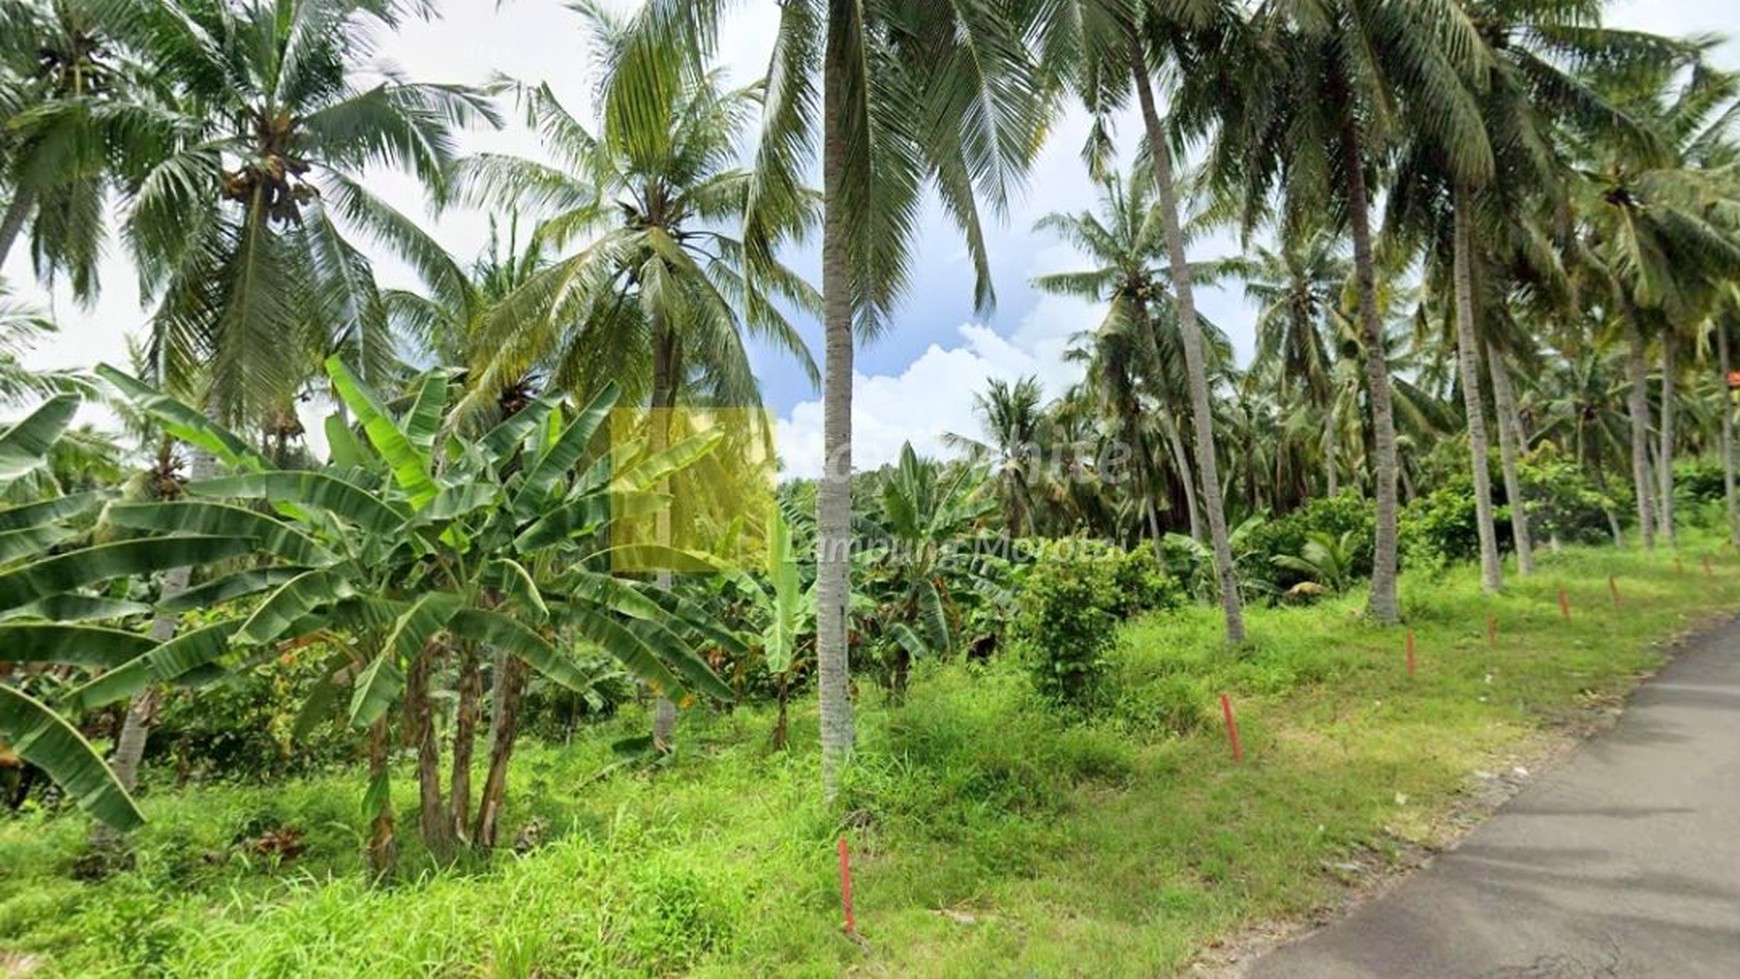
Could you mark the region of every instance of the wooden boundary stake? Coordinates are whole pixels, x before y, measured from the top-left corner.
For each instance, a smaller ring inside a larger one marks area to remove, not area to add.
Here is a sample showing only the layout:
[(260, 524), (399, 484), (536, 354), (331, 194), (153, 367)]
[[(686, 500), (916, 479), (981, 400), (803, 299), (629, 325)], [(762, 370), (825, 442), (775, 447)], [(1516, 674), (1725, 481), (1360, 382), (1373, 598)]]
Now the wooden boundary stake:
[(1705, 572), (1707, 576), (1713, 576), (1714, 573), (1711, 556), (1705, 553), (1702, 560)]
[(1235, 721), (1233, 709), (1228, 695), (1224, 693), (1219, 695), (1226, 727), (1235, 763), (1242, 763), (1243, 755)]
[(1558, 600), (1561, 612), (1566, 622), (1570, 622), (1572, 618), (1568, 595), (1564, 587), (1560, 587), (1558, 591)]
[(1620, 591), (1617, 584), (1616, 575), (1610, 575), (1609, 580), (1610, 593), (1614, 607), (1619, 608), (1623, 606), (1623, 602)]
[(1498, 639), (1498, 622), (1495, 613), (1489, 613), (1487, 629), (1489, 645), (1496, 646)]
[(847, 839), (842, 834), (837, 843), (839, 867), (841, 900), (844, 914), (844, 929), (847, 935), (857, 937), (853, 904), (850, 865)]

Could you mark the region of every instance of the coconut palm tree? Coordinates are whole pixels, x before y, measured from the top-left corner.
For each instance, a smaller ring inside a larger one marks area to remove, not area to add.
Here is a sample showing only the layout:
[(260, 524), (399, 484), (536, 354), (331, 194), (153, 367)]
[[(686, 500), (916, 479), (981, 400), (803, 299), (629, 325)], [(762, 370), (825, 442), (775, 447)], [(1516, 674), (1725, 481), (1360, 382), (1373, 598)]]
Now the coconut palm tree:
[(1148, 444), (1142, 420), (1145, 410), (1137, 395), (1138, 378), (1150, 388), (1185, 496), (1192, 537), (1201, 541), (1204, 527), (1195, 468), (1187, 455), (1179, 423), (1190, 400), (1190, 379), (1180, 307), (1170, 286), (1165, 224), (1152, 182), (1139, 172), (1127, 178), (1113, 176), (1102, 180), (1098, 213), (1048, 214), (1036, 224), (1072, 245), (1092, 262), (1092, 269), (1039, 276), (1033, 283), (1039, 290), (1107, 304), (1107, 315), (1091, 342), (1088, 363), (1107, 415), (1130, 446), (1139, 486), (1149, 493), (1150, 521), (1157, 521), (1157, 506), (1152, 496), (1162, 485), (1155, 471), (1156, 447)]
[(1222, 132), (1212, 151), (1210, 169), (1217, 185), (1243, 202), (1247, 229), (1277, 213), (1283, 226), (1314, 224), (1327, 213), (1351, 231), (1357, 317), (1364, 349), (1371, 428), (1371, 466), (1377, 515), (1370, 610), (1377, 621), (1391, 625), (1401, 618), (1396, 594), (1398, 465), (1392, 383), (1378, 286), (1379, 270), (1371, 219), (1373, 186), (1409, 126), (1429, 126), (1470, 137), (1469, 152), (1478, 157), (1486, 141), (1460, 65), (1446, 57), (1453, 45), (1420, 43), (1422, 38), (1437, 38), (1443, 28), (1426, 17), (1443, 5), (1390, 3), (1385, 0), (1265, 0), (1256, 8), (1244, 46), (1224, 71), (1199, 73), (1191, 79), (1206, 92), (1212, 86), (1231, 86), (1237, 97), (1216, 99)]
[(370, 261), (353, 238), (359, 230), (408, 261), (428, 281), (464, 276), (415, 224), (376, 198), (362, 179), (365, 168), (382, 165), (408, 173), (438, 191), (452, 162), (454, 128), (496, 118), (482, 94), (464, 87), (407, 82), (373, 59), (378, 34), (395, 26), (402, 11), (392, 0), (288, 0), (246, 5), (210, 0), (163, 5), (140, 1), (116, 5), (129, 36), (171, 89), (178, 124), (173, 147), (139, 178), (127, 203), (126, 233), (146, 295), (155, 305), (149, 328), (152, 375), (226, 420), (255, 419), (283, 407), (328, 354), (341, 351), (370, 380), (392, 373), (396, 353)]
[(1244, 281), (1246, 298), (1258, 306), (1256, 349), (1251, 374), (1258, 377), (1268, 370), (1279, 403), (1295, 409), (1303, 403), (1323, 415), (1322, 446), (1327, 495), (1336, 496), (1340, 491), (1337, 419), (1332, 409), (1334, 376), (1340, 337), (1347, 331), (1341, 315), (1341, 296), (1351, 272), (1337, 237), (1318, 227), (1284, 235), (1276, 250), (1257, 243), (1248, 246), (1245, 256), (1222, 262), (1222, 270)]
[[(457, 181), (473, 202), (512, 201), (531, 212), (546, 212), (535, 241), (549, 255), (578, 248), (533, 272), (482, 320), (473, 370), (476, 394), (486, 397), (536, 366), (548, 366), (557, 387), (584, 392), (615, 378), (629, 396), (666, 411), (683, 399), (744, 408), (761, 404), (744, 342), (752, 337), (786, 351), (814, 382), (819, 377), (807, 347), (780, 306), (817, 314), (821, 301), (812, 287), (783, 263), (749, 254), (735, 229), (743, 220), (752, 174), (738, 165), (738, 148), (761, 101), (761, 85), (725, 90), (718, 72), (710, 72), (659, 88), (667, 98), (626, 112), (623, 99), (606, 97), (600, 126), (590, 129), (569, 113), (546, 86), (508, 85), (555, 165), (496, 155), (479, 156), (462, 163)], [(629, 26), (608, 11), (586, 8), (603, 65), (615, 72), (603, 83), (607, 91), (654, 87), (630, 74), (658, 67), (615, 55), (629, 39)], [(800, 228), (811, 219), (808, 194), (783, 219)]]
[[(1720, 299), (1716, 289), (1740, 273), (1740, 241), (1734, 216), (1740, 193), (1729, 180), (1711, 179), (1702, 165), (1726, 153), (1727, 133), (1740, 113), (1740, 79), (1699, 63), (1677, 87), (1658, 73), (1657, 84), (1639, 88), (1619, 80), (1606, 83), (1623, 109), (1643, 122), (1653, 139), (1584, 144), (1592, 162), (1580, 189), (1583, 212), (1590, 223), (1591, 253), (1609, 284), (1628, 347), (1627, 372), (1631, 385), (1633, 471), (1644, 547), (1652, 547), (1657, 535), (1673, 541), (1672, 467), (1678, 351)], [(1647, 386), (1647, 343), (1658, 340), (1662, 359), (1661, 422), (1657, 482), (1652, 485), (1649, 457), (1650, 413)]]
[(1002, 499), (1007, 533), (1013, 538), (1035, 534), (1034, 490), (1044, 478), (1047, 450), (1042, 388), (1037, 377), (1025, 376), (1012, 383), (996, 378), (990, 379), (984, 392), (974, 394), (974, 412), (979, 418), (985, 441), (954, 433), (945, 434), (944, 441), (951, 446), (966, 449), (975, 460), (989, 462), (997, 491)]
[[(985, 307), (994, 301), (980, 203), (1000, 213), (1015, 182), (1037, 152), (1048, 114), (1048, 91), (1025, 44), (1024, 8), (955, 2), (915, 6), (890, 0), (792, 0), (782, 4), (767, 75), (762, 131), (749, 197), (745, 244), (752, 254), (768, 254), (791, 230), (790, 201), (800, 195), (803, 174), (819, 150), (822, 176), (823, 419), (825, 464), (818, 494), (817, 668), (821, 715), (824, 795), (831, 799), (855, 736), (848, 690), (847, 629), (851, 535), (851, 397), (854, 345), (884, 330), (907, 285), (918, 214), (929, 187), (964, 234), (975, 272), (975, 301)], [(613, 94), (631, 116), (668, 80), (703, 71), (717, 40), (722, 0), (652, 0), (636, 14), (633, 36), (618, 52), (619, 59), (661, 61), (667, 70), (646, 73), (647, 85)]]
[(38, 273), (46, 278), (65, 271), (75, 296), (88, 301), (98, 291), (97, 263), (105, 236), (110, 190), (122, 184), (129, 170), (161, 149), (163, 113), (150, 104), (149, 85), (111, 29), (122, 26), (105, 17), (106, 5), (88, 0), (5, 0), (0, 3), (0, 120), (0, 201), (0, 268), (26, 232)]

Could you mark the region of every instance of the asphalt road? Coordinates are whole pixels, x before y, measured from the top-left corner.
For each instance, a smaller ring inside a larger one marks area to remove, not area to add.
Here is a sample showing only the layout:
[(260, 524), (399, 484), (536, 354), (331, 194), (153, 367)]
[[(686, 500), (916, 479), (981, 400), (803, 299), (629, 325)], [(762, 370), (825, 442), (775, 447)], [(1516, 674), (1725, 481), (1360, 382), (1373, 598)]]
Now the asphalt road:
[(1730, 625), (1697, 642), (1637, 694), (1616, 726), (1587, 743), (1520, 793), (1463, 843), (1393, 890), (1337, 923), (1255, 961), (1249, 975), (1258, 979), (1343, 979), (1421, 977), (1449, 979), (1740, 979), (1740, 625)]

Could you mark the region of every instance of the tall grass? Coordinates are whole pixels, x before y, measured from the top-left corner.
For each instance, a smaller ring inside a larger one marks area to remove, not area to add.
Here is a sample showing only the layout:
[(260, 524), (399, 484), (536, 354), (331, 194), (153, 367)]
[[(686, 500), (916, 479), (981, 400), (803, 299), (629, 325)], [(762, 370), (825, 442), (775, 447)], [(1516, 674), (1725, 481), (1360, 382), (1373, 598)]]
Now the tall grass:
[[(1404, 609), (1418, 641), (1419, 673), (1405, 675), (1402, 631), (1373, 628), (1357, 615), (1364, 596), (1351, 594), (1307, 609), (1253, 609), (1248, 646), (1223, 647), (1214, 610), (1201, 607), (1133, 623), (1120, 633), (1112, 708), (1089, 722), (1067, 723), (1046, 710), (1015, 663), (923, 665), (902, 708), (864, 692), (860, 749), (843, 794), (849, 816), (819, 806), (814, 706), (795, 712), (791, 753), (769, 751), (772, 714), (759, 708), (689, 718), (684, 753), (669, 767), (594, 779), (611, 761), (610, 742), (647, 724), (635, 709), (566, 746), (528, 744), (516, 766), (509, 813), (547, 824), (546, 844), (524, 855), (437, 871), (413, 851), (404, 878), (376, 889), (362, 881), (358, 777), (337, 775), (265, 788), (229, 787), (149, 794), (134, 870), (91, 884), (70, 877), (89, 829), (78, 816), (33, 816), (0, 824), (0, 951), (40, 956), (44, 975), (218, 977), (696, 975), (1155, 975), (1178, 971), (1209, 941), (1257, 921), (1308, 916), (1345, 895), (1351, 871), (1443, 842), (1478, 770), (1504, 770), (1618, 696), (1663, 660), (1663, 640), (1740, 602), (1740, 560), (1695, 533), (1675, 557), (1589, 549), (1544, 556), (1541, 574), (1488, 599), (1471, 569), (1403, 578)], [(870, 952), (840, 934), (833, 842), (844, 831), (854, 848), (858, 918)], [(304, 830), (308, 852), (283, 864), (248, 854), (233, 841), (280, 824)], [(1247, 762), (1231, 764), (1216, 699), (1233, 698)], [(399, 779), (400, 811), (414, 806), (413, 787)], [(1623, 589), (1624, 609), (1611, 607), (1608, 575)], [(1488, 645), (1487, 615), (1499, 617), (1500, 642)], [(1572, 621), (1560, 618), (1559, 588), (1571, 597)], [(1713, 577), (1702, 569), (1703, 553), (1719, 554)]]

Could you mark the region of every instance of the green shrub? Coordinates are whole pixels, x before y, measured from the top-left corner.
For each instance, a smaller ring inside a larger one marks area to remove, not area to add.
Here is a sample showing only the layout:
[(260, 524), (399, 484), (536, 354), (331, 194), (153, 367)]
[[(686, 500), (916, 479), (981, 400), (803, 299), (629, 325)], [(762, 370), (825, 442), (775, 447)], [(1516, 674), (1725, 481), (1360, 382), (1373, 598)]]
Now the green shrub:
[(1301, 556), (1312, 534), (1320, 534), (1338, 542), (1351, 535), (1349, 574), (1361, 579), (1371, 574), (1375, 531), (1375, 506), (1351, 490), (1334, 497), (1312, 499), (1296, 510), (1255, 527), (1244, 538), (1249, 558), (1240, 562), (1247, 587), (1255, 585), (1257, 590), (1280, 594), (1311, 578), (1306, 572), (1275, 563), (1275, 558)]
[(1701, 504), (1725, 499), (1724, 471), (1719, 459), (1680, 460), (1674, 465), (1675, 500), (1689, 509)]
[(1011, 632), (1012, 641), (1029, 670), (1038, 693), (1054, 704), (1076, 708), (1090, 708), (1109, 665), (1106, 656), (1114, 642), (1114, 627), (1118, 619), (1112, 610), (1124, 606), (1116, 576), (1123, 559), (1109, 560), (1104, 549), (1076, 546), (1076, 540), (1064, 540), (1043, 555), (1025, 578)]
[[(1435, 566), (1479, 560), (1480, 552), (1477, 507), (1471, 475), (1453, 477), (1443, 488), (1409, 502), (1399, 515), (1398, 528), (1403, 553), (1407, 562)], [(1508, 548), (1512, 541), (1507, 509), (1502, 509), (1494, 515), (1500, 549)], [(1498, 491), (1503, 482), (1494, 481), (1495, 505), (1501, 501)]]
[(172, 766), (179, 780), (263, 781), (303, 774), (357, 758), (359, 739), (346, 725), (325, 720), (298, 734), (296, 720), (328, 665), (329, 650), (317, 645), (291, 651), (253, 666), (236, 669), (216, 683), (197, 689), (171, 688), (165, 693), (148, 746), (148, 758)]
[(1146, 613), (1176, 610), (1185, 604), (1187, 597), (1180, 583), (1165, 572), (1152, 548), (1139, 546), (1134, 551), (1120, 552), (1115, 548), (1107, 548), (1107, 558), (1113, 563), (1112, 582), (1114, 592), (1106, 609), (1116, 618), (1125, 619)]
[(1519, 474), (1534, 537), (1542, 544), (1556, 537), (1563, 544), (1601, 544), (1611, 541), (1609, 514), (1616, 511), (1619, 503), (1596, 489), (1582, 468), (1572, 463), (1558, 460), (1540, 460), (1519, 467)]

